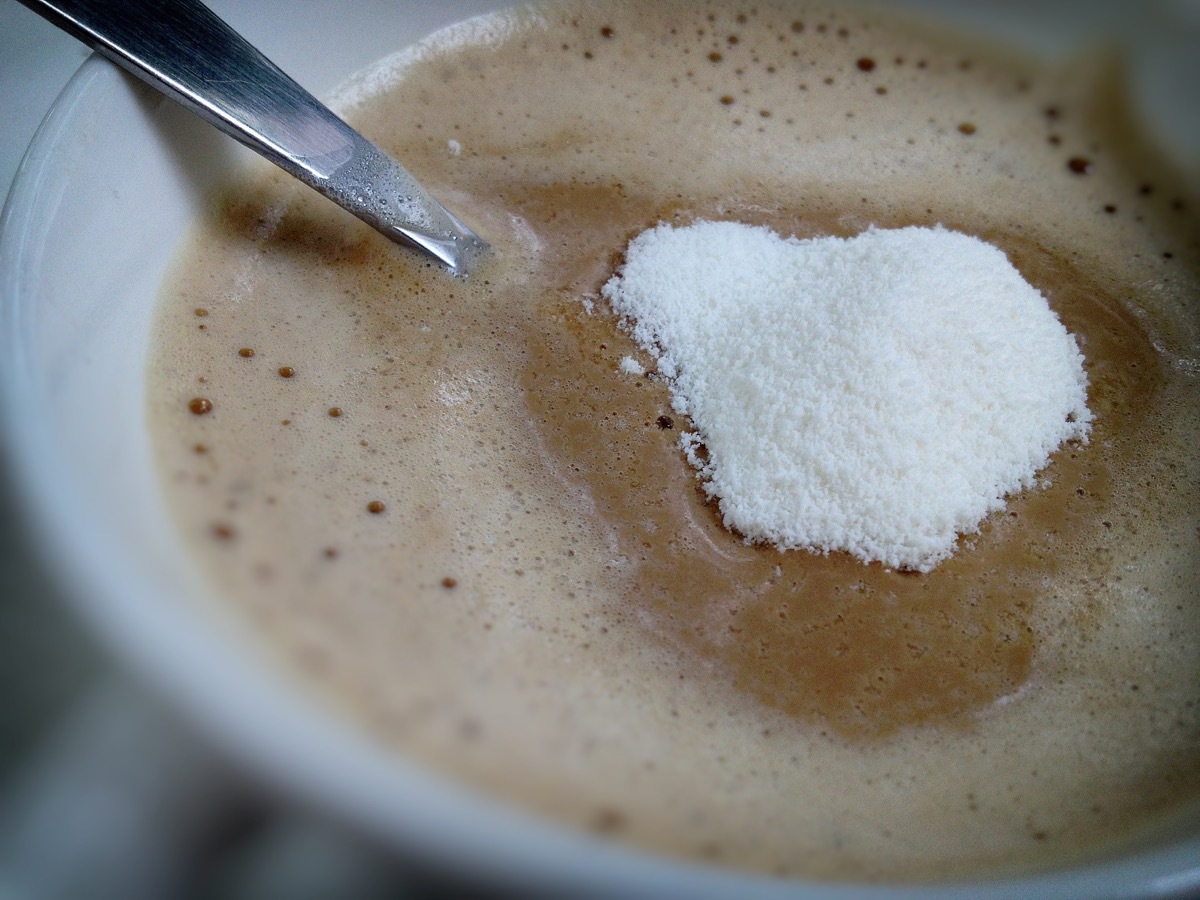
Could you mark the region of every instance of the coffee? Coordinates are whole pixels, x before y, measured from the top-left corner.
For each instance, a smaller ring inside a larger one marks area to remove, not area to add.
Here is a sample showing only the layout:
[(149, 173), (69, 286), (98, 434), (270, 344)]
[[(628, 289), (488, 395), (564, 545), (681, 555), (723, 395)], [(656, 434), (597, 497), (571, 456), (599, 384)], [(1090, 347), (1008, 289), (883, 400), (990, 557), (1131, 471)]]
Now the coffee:
[[(1116, 112), (1099, 118), (1105, 79), (1063, 74), (871, 13), (802, 4), (575, 4), (534, 7), (455, 31), (396, 64), (391, 85), (353, 105), (351, 118), (496, 247), (494, 255), (465, 281), (396, 249), (316, 196), (269, 173), (223, 197), (196, 231), (163, 293), (148, 386), (154, 438), (179, 525), (218, 591), (268, 655), (357, 725), (430, 767), (559, 821), (667, 854), (782, 875), (858, 879), (941, 879), (1023, 870), (1103, 853), (1192, 804), (1200, 793), (1197, 621), (1200, 398), (1195, 381), (1198, 279), (1195, 213), (1144, 152), (1122, 141)], [(1019, 495), (927, 576), (898, 572), (845, 557), (751, 547), (723, 528), (677, 446), (679, 422), (661, 381), (619, 370), (627, 355), (648, 362), (597, 298), (631, 237), (657, 222), (735, 219), (803, 237), (938, 222), (999, 245), (1077, 337), (1087, 361), (1092, 438), (1055, 454), (1038, 488)]]

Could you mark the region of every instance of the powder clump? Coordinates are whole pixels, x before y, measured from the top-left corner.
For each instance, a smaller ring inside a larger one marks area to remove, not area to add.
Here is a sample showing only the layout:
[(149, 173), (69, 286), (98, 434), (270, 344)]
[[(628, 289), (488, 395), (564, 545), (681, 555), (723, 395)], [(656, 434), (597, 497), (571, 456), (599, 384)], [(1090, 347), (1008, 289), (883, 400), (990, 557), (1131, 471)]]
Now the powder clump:
[(851, 238), (785, 239), (767, 228), (701, 220), (684, 228), (662, 224), (634, 238), (620, 270), (601, 292), (669, 382), (675, 411), (691, 417), (695, 430), (682, 433), (680, 445), (718, 505), (726, 525), (752, 541), (817, 552), (846, 551), (865, 561), (926, 572), (953, 553), (958, 535), (975, 532), (988, 513), (1003, 507), (1006, 495), (1034, 485), (1036, 474), (1065, 440), (1086, 440), (1091, 421), (1082, 353), (1041, 294), (1023, 279), (1000, 250), (976, 238), (939, 228), (872, 229)]

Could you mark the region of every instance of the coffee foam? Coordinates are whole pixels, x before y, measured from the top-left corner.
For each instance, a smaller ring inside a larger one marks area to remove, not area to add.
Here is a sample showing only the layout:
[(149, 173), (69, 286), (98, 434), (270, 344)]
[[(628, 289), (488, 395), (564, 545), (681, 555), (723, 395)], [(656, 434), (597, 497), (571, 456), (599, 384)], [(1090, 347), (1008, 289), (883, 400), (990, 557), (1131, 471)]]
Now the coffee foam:
[[(197, 232), (164, 294), (150, 375), (150, 416), (179, 527), (265, 651), (317, 695), (404, 754), (513, 802), (653, 850), (766, 872), (838, 878), (932, 879), (1029, 868), (1097, 853), (1197, 796), (1197, 560), (1196, 231), (1186, 203), (1092, 114), (1096, 86), (866, 15), (809, 5), (576, 5), (490, 19), (485, 45), (443, 40), (409, 57), (398, 82), (357, 109), (357, 122), (497, 249), (469, 281), (449, 279), (272, 175), (226, 199)], [(1045, 486), (994, 518), (928, 581), (845, 560), (746, 548), (721, 529), (677, 449), (664, 385), (616, 373), (625, 356), (648, 363), (596, 299), (630, 237), (653, 223), (735, 218), (798, 236), (939, 223), (996, 242), (1081, 340), (1097, 426), (1089, 448), (1053, 458)], [(196, 395), (214, 403), (205, 416), (186, 409)]]

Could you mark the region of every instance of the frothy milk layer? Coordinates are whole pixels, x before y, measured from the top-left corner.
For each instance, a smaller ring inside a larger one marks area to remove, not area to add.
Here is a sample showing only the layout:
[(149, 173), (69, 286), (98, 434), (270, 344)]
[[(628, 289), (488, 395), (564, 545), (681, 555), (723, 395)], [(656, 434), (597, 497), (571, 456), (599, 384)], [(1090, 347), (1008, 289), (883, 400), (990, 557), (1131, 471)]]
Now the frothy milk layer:
[[(361, 82), (386, 88), (355, 105), (353, 120), (495, 247), (494, 256), (463, 281), (388, 245), (325, 201), (268, 173), (213, 205), (164, 289), (149, 380), (151, 419), (170, 501), (220, 597), (275, 660), (348, 718), (428, 766), (548, 816), (656, 851), (773, 873), (839, 878), (933, 879), (1035, 867), (1101, 852), (1193, 802), (1200, 790), (1200, 531), (1197, 230), (1188, 202), (1097, 108), (1110, 105), (1103, 78), (1040, 69), (873, 15), (801, 4), (579, 4), (524, 9), (491, 21), (484, 41), (441, 40)], [(1091, 442), (1055, 454), (1039, 488), (1013, 500), (932, 574), (902, 574), (846, 557), (750, 547), (724, 529), (676, 445), (679, 428), (665, 385), (621, 361), (649, 362), (598, 298), (631, 237), (657, 223), (702, 219), (737, 219), (799, 237), (938, 223), (997, 244), (1078, 339), (1088, 369)]]

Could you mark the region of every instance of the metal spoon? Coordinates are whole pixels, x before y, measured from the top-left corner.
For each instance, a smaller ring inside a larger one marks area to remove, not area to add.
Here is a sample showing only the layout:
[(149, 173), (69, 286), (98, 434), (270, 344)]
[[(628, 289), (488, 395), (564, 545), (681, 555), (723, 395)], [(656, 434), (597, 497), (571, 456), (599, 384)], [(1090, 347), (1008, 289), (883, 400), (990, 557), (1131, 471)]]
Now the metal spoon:
[(465, 274), (487, 245), (421, 188), (405, 169), (335, 115), (264, 56), (198, 0), (20, 0), (32, 10), (316, 190), (396, 242), (423, 251), (459, 274)]

